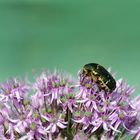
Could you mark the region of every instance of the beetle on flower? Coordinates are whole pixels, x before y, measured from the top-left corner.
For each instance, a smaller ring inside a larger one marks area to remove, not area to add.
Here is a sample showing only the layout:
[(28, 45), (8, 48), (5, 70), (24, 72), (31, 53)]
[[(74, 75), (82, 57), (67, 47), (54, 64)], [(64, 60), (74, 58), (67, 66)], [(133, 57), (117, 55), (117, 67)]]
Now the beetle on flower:
[(84, 66), (84, 70), (82, 69), (78, 74), (78, 79), (77, 81), (73, 78), (65, 73), (56, 71), (52, 72), (42, 72), (40, 76), (36, 76), (35, 82), (33, 84), (27, 80), (21, 80), (14, 78), (12, 80), (8, 80), (0, 85), (0, 139), (5, 140), (56, 140), (104, 140), (114, 140), (127, 139), (128, 134), (133, 140), (140, 140), (140, 97), (133, 99), (131, 97), (135, 90), (134, 88), (129, 86), (123, 79), (117, 80), (111, 72), (108, 72), (105, 68), (98, 64), (92, 63)]

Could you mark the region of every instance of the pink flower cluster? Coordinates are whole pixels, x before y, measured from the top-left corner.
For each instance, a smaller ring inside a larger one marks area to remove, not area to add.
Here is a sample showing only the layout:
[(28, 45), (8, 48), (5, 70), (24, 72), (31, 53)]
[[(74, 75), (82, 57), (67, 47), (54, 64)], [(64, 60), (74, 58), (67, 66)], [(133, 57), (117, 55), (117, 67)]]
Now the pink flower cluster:
[(0, 85), (0, 139), (3, 140), (71, 140), (108, 140), (108, 139), (112, 140), (127, 139), (127, 136), (131, 137), (134, 140), (140, 139), (140, 96), (133, 99), (131, 97), (135, 89), (127, 85), (125, 81), (121, 79), (117, 81), (116, 89), (111, 92), (107, 92), (103, 90), (99, 89), (98, 85), (92, 81), (90, 77), (83, 78), (82, 73), (79, 73), (79, 80), (76, 81), (71, 77), (63, 73), (56, 71), (51, 73), (47, 73), (43, 72), (40, 76), (36, 78), (34, 84), (26, 80), (22, 80), (16, 79), (8, 80)]

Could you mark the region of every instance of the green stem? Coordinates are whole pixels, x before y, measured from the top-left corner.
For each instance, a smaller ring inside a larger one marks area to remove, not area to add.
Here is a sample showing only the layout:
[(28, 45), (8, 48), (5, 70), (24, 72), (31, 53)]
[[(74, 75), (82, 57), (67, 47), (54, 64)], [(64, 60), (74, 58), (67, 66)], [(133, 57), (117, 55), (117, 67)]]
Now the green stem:
[(56, 115), (58, 111), (57, 108), (58, 110), (57, 105), (57, 101), (55, 99), (52, 103), (51, 107), (52, 111), (53, 114)]
[(126, 129), (123, 128), (121, 131), (122, 133), (121, 134), (116, 136), (115, 139), (116, 140), (120, 139), (118, 140), (124, 140)]
[(13, 105), (19, 115), (21, 115), (21, 114), (13, 102)]
[(73, 138), (71, 128), (71, 115), (72, 117), (71, 112), (67, 107), (67, 115), (68, 119), (66, 120), (68, 120), (67, 131), (67, 140), (72, 140)]

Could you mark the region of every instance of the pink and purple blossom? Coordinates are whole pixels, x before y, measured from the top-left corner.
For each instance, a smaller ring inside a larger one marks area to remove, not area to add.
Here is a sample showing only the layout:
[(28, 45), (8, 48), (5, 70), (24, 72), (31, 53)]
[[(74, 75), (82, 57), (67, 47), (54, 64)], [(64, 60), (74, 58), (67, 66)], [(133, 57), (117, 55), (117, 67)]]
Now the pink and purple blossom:
[[(121, 79), (116, 81), (116, 90), (109, 92), (99, 89), (98, 85), (94, 82), (88, 76), (83, 79), (83, 76), (80, 72), (78, 75), (78, 80), (76, 81), (70, 76), (66, 74), (57, 71), (50, 73), (43, 72), (40, 76), (36, 78), (34, 83), (29, 82), (26, 80), (20, 80), (15, 78), (11, 80), (8, 80), (4, 83), (0, 84), (0, 139), (5, 140), (55, 140), (53, 139), (62, 140), (86, 140), (90, 139), (95, 140), (107, 140), (126, 139), (128, 134), (132, 139), (136, 140), (140, 139), (140, 97), (132, 98), (132, 94), (134, 93), (135, 89), (127, 84), (124, 80)], [(81, 85), (81, 80), (83, 81)]]

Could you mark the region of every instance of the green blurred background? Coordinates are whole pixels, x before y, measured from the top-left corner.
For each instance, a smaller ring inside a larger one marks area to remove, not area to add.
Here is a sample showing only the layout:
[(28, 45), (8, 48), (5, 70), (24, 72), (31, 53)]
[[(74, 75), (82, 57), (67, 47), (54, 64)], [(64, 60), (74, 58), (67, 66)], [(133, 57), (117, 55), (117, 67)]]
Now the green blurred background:
[(107, 68), (110, 67), (117, 73), (118, 78), (122, 77), (126, 79), (130, 85), (134, 85), (138, 88), (136, 94), (140, 93), (140, 0), (119, 0), (115, 1), (111, 0), (0, 0), (0, 80), (2, 81), (12, 76), (23, 76), (27, 74), (31, 77), (33, 72), (31, 71), (39, 71), (43, 68), (51, 70), (55, 68), (66, 71), (72, 74), (76, 77), (77, 71), (85, 64), (91, 62), (95, 62), (100, 64)]

